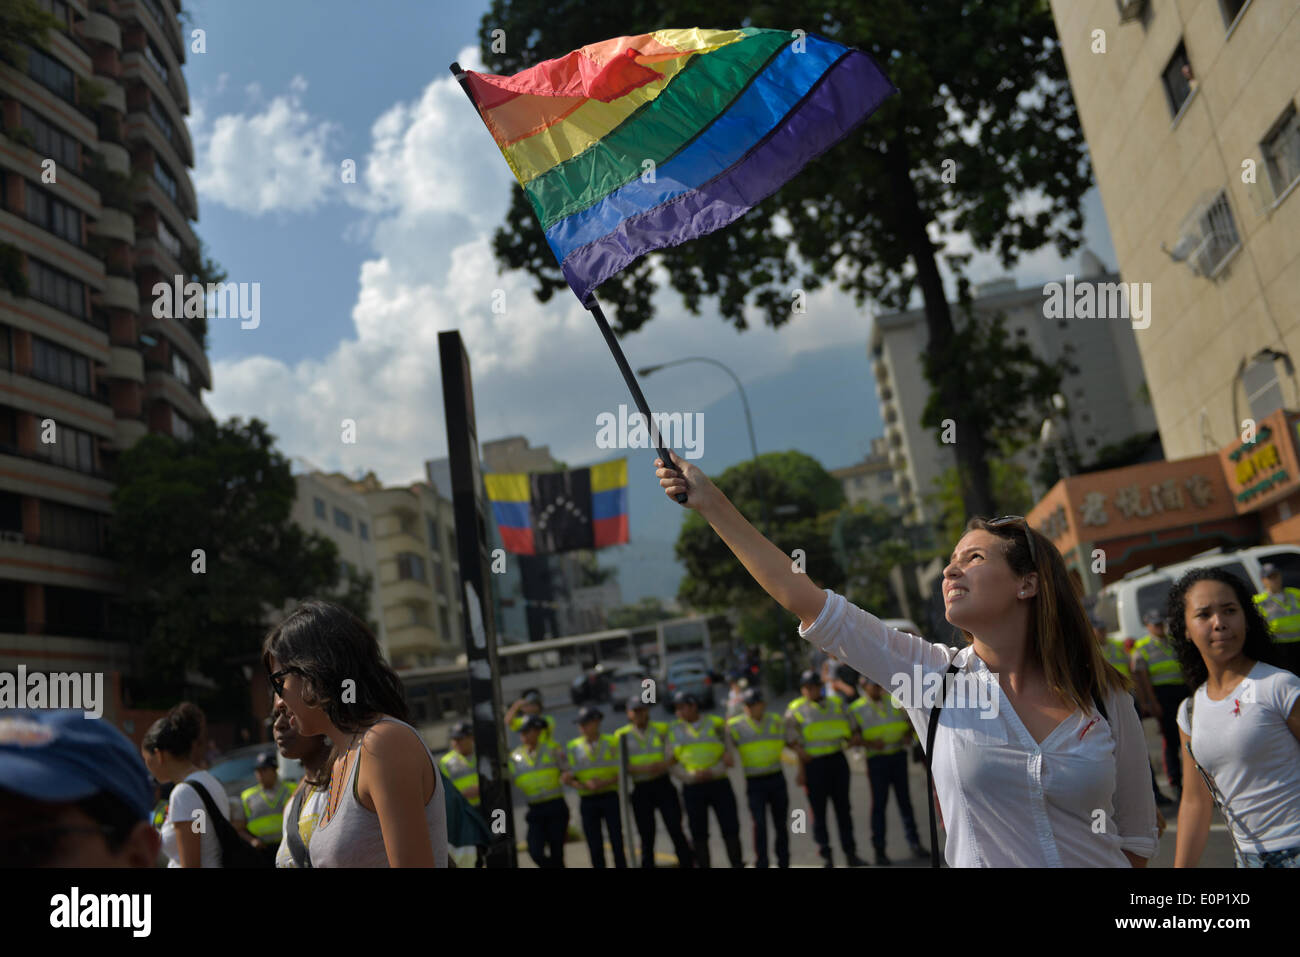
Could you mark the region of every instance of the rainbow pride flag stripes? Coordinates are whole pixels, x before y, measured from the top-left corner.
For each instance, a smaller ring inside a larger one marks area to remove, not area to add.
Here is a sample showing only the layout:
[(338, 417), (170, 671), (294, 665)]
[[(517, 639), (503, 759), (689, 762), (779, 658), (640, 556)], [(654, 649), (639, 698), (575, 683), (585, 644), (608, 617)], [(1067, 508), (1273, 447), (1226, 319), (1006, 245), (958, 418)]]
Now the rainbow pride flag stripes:
[(489, 473), (482, 476), (504, 546), (509, 553), (528, 555), (546, 554), (581, 549), (590, 549), (628, 542), (627, 458), (623, 458), (591, 467), (551, 473)]
[(896, 90), (867, 53), (818, 37), (768, 29), (715, 30), (697, 28), (659, 31), (592, 44), (509, 77), (465, 71), (465, 81), (480, 114), (526, 194), (573, 291), (583, 302), (597, 286), (646, 253), (683, 243), (728, 225), (776, 190), (852, 130)]

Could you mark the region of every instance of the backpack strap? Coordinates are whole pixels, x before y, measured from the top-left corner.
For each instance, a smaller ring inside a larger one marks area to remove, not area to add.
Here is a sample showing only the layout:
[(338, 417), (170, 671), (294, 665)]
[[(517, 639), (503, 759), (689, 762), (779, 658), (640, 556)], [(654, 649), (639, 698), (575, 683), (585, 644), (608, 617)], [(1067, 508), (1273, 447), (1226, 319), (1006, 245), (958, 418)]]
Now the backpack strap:
[(957, 674), (958, 668), (955, 658), (945, 673), (945, 678), (939, 699), (931, 710), (927, 733), (927, 742), (924, 754), (927, 779), (927, 801), (929, 813), (929, 824), (931, 847), (931, 868), (939, 868), (940, 864), (937, 839), (937, 828), (935, 810), (935, 794), (932, 770), (932, 756), (938, 725), (938, 720), (947, 686), (947, 675)]
[(305, 794), (312, 786), (301, 781), (290, 804), (288, 822), (285, 828), (285, 840), (296, 868), (313, 868), (306, 845), (302, 839), (298, 824)]
[[(1233, 824), (1236, 819), (1231, 815), (1221, 793), (1214, 782), (1212, 777), (1197, 761), (1192, 750), (1192, 720), (1195, 696), (1196, 693), (1194, 689), (1187, 699), (1188, 739), (1186, 746), (1187, 752), (1204, 781), (1213, 801), (1228, 824), (1228, 830), (1233, 843), (1234, 849), (1240, 857), (1244, 857), (1236, 838), (1235, 830)], [(1244, 833), (1250, 833), (1244, 826), (1240, 825)]]

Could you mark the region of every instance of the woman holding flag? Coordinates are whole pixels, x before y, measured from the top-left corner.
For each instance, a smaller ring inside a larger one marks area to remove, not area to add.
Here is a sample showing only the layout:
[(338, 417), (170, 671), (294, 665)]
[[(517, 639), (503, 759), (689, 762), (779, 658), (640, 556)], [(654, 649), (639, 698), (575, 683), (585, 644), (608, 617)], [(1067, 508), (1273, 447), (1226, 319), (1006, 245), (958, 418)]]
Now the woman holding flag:
[(970, 644), (958, 650), (886, 627), (878, 618), (817, 585), (745, 519), (699, 468), (672, 453), (673, 468), (656, 458), (656, 474), (666, 495), (700, 512), (764, 590), (800, 620), (799, 635), (817, 648), (832, 654), (899, 697), (921, 740), (927, 740), (935, 687), (942, 679), (976, 690), (974, 707), (952, 693), (943, 698), (931, 755), (935, 782), (948, 836), (944, 855), (951, 866), (1144, 866), (1157, 849), (1156, 809), (1150, 787), (1145, 738), (1123, 677), (1104, 660), (1056, 547), (1019, 517), (971, 521), (942, 575), (947, 620), (962, 630)]

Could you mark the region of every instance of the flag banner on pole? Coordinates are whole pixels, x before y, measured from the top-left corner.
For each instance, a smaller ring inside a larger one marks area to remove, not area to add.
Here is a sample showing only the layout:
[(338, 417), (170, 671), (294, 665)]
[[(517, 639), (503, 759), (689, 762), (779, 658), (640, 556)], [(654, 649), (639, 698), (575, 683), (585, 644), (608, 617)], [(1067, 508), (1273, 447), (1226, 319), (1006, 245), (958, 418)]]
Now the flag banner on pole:
[(480, 114), (529, 199), (568, 283), (581, 302), (600, 284), (646, 253), (692, 240), (728, 225), (767, 197), (866, 118), (896, 89), (867, 53), (816, 36), (769, 29), (714, 30), (697, 28), (664, 30), (592, 44), (507, 77), (465, 70), (465, 81)]
[(504, 546), (512, 554), (535, 555), (599, 548), (628, 542), (627, 458), (623, 458), (594, 466), (561, 472), (484, 474), (483, 479)]

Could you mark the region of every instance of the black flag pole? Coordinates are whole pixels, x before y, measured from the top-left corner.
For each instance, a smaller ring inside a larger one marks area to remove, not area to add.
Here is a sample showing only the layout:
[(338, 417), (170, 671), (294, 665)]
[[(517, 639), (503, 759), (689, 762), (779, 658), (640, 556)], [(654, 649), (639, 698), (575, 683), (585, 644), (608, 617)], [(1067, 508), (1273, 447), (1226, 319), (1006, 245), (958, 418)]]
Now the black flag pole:
[[(632, 370), (594, 295), (590, 295), (583, 304), (592, 314), (621, 373), (637, 407), (644, 419), (648, 430), (654, 441), (657, 452), (665, 467), (674, 468), (673, 461), (662, 443), (658, 427)], [(478, 105), (468, 85), (463, 71), (458, 62), (451, 62), (449, 69), (478, 112)], [(687, 500), (687, 495), (683, 493), (676, 496), (677, 501), (684, 504)]]

